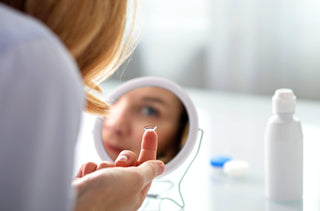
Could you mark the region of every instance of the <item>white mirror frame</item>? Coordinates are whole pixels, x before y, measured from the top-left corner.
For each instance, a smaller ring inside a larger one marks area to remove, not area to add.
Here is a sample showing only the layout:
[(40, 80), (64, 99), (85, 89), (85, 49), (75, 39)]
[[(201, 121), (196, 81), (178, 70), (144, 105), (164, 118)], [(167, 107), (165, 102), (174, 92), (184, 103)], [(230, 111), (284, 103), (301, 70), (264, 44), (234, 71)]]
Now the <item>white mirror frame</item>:
[[(184, 145), (178, 154), (170, 161), (166, 165), (166, 171), (160, 176), (162, 177), (170, 173), (176, 169), (185, 161), (192, 151), (195, 145), (197, 139), (198, 127), (198, 116), (194, 105), (192, 101), (185, 91), (179, 86), (173, 82), (169, 80), (163, 78), (157, 77), (142, 77), (130, 80), (122, 84), (118, 87), (111, 93), (107, 99), (107, 103), (111, 104), (123, 95), (128, 92), (136, 88), (144, 87), (149, 86), (157, 87), (166, 89), (174, 93), (181, 101), (185, 107), (189, 118), (189, 129), (187, 139)], [(94, 140), (96, 149), (99, 155), (102, 160), (112, 161), (104, 148), (101, 134), (102, 132), (103, 118), (97, 117), (95, 122), (93, 132)]]

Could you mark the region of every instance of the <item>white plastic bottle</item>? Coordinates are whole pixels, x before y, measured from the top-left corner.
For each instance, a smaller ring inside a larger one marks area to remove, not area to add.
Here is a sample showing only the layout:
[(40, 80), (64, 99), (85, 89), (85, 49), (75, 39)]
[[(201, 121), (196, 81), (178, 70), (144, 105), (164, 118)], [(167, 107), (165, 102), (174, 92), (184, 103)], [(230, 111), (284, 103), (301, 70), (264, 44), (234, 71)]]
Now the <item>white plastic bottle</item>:
[(278, 89), (275, 93), (272, 99), (272, 111), (273, 115), (269, 118), (265, 133), (265, 189), (266, 197), (272, 200), (281, 201), (290, 201), (302, 199), (303, 189), (303, 135), (300, 121), (294, 116), (296, 101), (296, 97), (290, 89)]

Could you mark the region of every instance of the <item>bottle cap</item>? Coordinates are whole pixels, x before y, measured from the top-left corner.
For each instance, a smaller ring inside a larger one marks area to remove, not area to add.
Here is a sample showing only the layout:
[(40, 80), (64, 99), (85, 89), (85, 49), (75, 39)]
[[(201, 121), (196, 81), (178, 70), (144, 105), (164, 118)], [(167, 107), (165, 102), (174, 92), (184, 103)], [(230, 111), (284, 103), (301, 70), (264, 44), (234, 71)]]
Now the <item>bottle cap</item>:
[(230, 157), (226, 156), (214, 156), (216, 157), (212, 157), (210, 161), (211, 166), (218, 168), (222, 168), (226, 162), (230, 161), (231, 159)]
[(296, 101), (296, 97), (291, 89), (277, 89), (272, 99), (272, 112), (275, 113), (294, 113), (295, 111)]

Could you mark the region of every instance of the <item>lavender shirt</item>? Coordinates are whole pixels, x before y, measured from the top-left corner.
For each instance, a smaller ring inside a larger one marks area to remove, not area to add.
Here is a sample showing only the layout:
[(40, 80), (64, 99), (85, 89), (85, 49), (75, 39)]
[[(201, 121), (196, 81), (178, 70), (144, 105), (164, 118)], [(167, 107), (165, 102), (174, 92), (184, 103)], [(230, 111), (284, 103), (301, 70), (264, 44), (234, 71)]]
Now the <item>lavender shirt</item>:
[(45, 26), (32, 18), (0, 4), (0, 210), (24, 210), (37, 211), (52, 210), (56, 211), (71, 210), (73, 205), (73, 200), (71, 184), (73, 171), (74, 150), (79, 131), (81, 120), (81, 115), (84, 105), (84, 99), (83, 86), (79, 71), (74, 60), (56, 36)]

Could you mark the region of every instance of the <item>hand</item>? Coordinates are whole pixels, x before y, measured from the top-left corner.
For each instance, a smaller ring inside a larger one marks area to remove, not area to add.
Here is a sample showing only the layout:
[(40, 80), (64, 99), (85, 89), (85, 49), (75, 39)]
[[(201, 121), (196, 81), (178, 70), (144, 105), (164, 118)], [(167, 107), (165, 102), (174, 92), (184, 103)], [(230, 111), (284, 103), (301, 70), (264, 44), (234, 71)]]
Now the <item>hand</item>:
[(118, 157), (115, 163), (104, 162), (98, 166), (92, 165), (84, 165), (80, 170), (75, 181), (73, 183), (77, 190), (77, 195), (75, 207), (76, 210), (137, 210), (141, 205), (150, 187), (152, 180), (157, 176), (164, 172), (166, 166), (160, 161), (155, 161), (157, 145), (157, 137), (156, 133), (152, 131), (144, 132), (139, 159), (138, 160), (132, 151), (123, 151)]
[(135, 154), (135, 153), (129, 150), (125, 150), (121, 152), (117, 158), (114, 163), (110, 161), (102, 161), (98, 166), (96, 163), (92, 162), (88, 162), (83, 164), (80, 168), (75, 178), (76, 179), (80, 178), (86, 175), (96, 171), (104, 168), (115, 167), (122, 167), (137, 166), (148, 160), (155, 160), (156, 158), (157, 146), (158, 136), (157, 138), (157, 133), (153, 131), (148, 131), (146, 132), (145, 132), (142, 139), (141, 148), (141, 150), (138, 161)]

